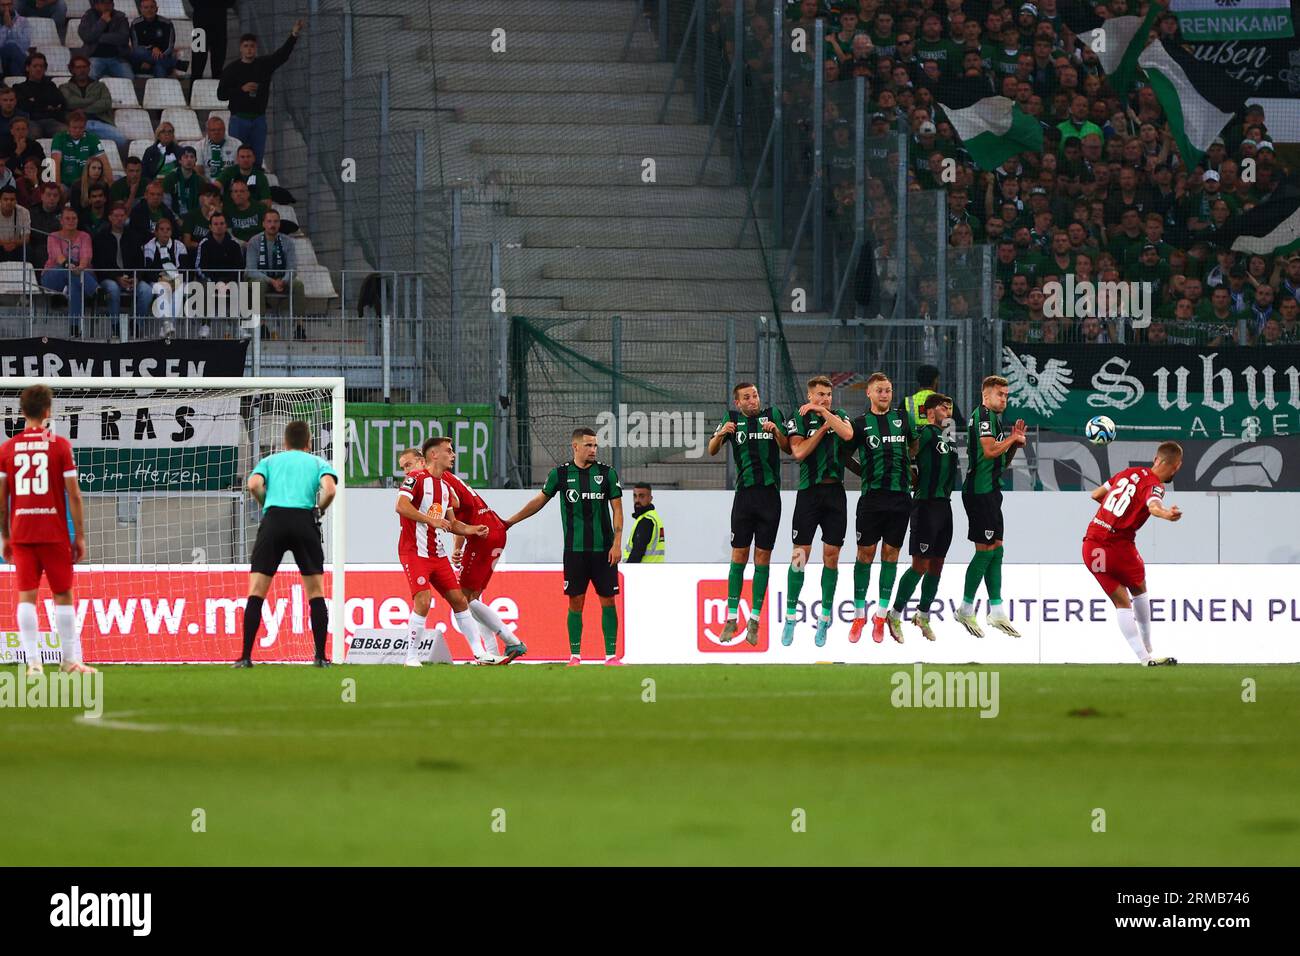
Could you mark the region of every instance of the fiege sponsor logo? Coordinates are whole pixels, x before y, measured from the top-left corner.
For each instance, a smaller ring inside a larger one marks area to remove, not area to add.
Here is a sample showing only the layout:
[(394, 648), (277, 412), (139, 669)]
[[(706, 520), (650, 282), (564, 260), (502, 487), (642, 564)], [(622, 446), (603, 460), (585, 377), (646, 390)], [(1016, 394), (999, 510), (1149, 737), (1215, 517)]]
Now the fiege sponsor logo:
[(752, 605), (752, 581), (745, 580), (738, 607), (738, 630), (736, 636), (726, 644), (721, 643), (720, 637), (727, 618), (728, 583), (725, 579), (700, 580), (697, 587), (697, 649), (704, 652), (745, 653), (762, 653), (767, 651), (769, 645), (767, 605), (759, 612), (758, 644), (751, 646), (745, 639), (746, 628), (750, 618)]

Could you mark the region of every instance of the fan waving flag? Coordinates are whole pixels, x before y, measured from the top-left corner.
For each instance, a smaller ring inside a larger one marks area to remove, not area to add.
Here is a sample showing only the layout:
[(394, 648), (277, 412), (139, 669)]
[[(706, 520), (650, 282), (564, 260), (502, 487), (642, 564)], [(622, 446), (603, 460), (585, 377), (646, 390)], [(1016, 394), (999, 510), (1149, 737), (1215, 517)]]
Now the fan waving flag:
[(1043, 128), (1037, 120), (1021, 111), (1012, 99), (989, 93), (988, 87), (967, 81), (951, 81), (940, 87), (938, 99), (941, 107), (978, 168), (982, 170), (993, 170), (1009, 158), (1022, 152), (1041, 152), (1043, 148)]
[(1197, 60), (1182, 46), (1167, 40), (1148, 45), (1137, 62), (1143, 68), (1165, 114), (1184, 164), (1189, 168), (1196, 166), (1213, 141), (1232, 119), (1237, 109), (1243, 108), (1252, 91), (1242, 82), (1232, 79), (1221, 67)]
[(1150, 3), (1146, 17), (1126, 16), (1103, 18), (1093, 12), (1092, 5), (1084, 0), (1072, 0), (1061, 8), (1062, 19), (1084, 44), (1096, 54), (1114, 93), (1122, 98), (1127, 96), (1136, 74), (1139, 56), (1147, 44), (1149, 34), (1162, 8), (1154, 2)]
[(1279, 187), (1262, 203), (1234, 217), (1228, 222), (1223, 239), (1235, 251), (1248, 254), (1277, 255), (1300, 250), (1300, 187), (1288, 183)]

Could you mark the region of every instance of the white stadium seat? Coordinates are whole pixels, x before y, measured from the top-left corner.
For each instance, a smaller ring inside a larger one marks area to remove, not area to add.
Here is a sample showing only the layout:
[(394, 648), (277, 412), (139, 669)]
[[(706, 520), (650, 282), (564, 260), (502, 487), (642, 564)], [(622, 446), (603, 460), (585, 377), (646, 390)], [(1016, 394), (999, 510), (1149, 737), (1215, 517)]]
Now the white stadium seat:
[(0, 295), (19, 295), (41, 291), (39, 285), (34, 265), (30, 262), (2, 262), (0, 266)]
[(215, 79), (197, 79), (193, 81), (190, 98), (190, 107), (195, 110), (224, 110), (227, 102), (218, 98), (217, 91), (220, 81)]
[(129, 145), (128, 156), (142, 159), (145, 153), (153, 143), (153, 139), (133, 139)]
[(47, 58), (47, 74), (52, 78), (57, 75), (65, 75), (70, 76), (69, 62), (71, 57), (72, 51), (67, 48), (58, 46), (54, 46), (41, 51)]
[(53, 20), (42, 18), (30, 17), (26, 18), (29, 29), (30, 43), (42, 52), (47, 54), (50, 49), (61, 46), (56, 25)]
[(104, 77), (100, 80), (107, 86), (111, 94), (114, 109), (133, 108), (138, 108), (140, 105), (133, 80), (128, 79), (111, 77)]
[(169, 122), (174, 126), (176, 140), (185, 140), (202, 139), (203, 133), (194, 111), (186, 107), (173, 107), (162, 110), (161, 122)]
[(148, 113), (141, 109), (119, 109), (114, 112), (114, 125), (129, 139), (148, 139), (151, 143), (155, 137), (155, 128)]
[(143, 107), (148, 110), (160, 110), (172, 107), (183, 107), (187, 105), (180, 82), (176, 79), (164, 78), (151, 78), (147, 80), (143, 101)]
[(328, 269), (320, 266), (300, 269), (299, 277), (303, 284), (305, 295), (310, 298), (324, 298), (329, 299), (338, 298)]

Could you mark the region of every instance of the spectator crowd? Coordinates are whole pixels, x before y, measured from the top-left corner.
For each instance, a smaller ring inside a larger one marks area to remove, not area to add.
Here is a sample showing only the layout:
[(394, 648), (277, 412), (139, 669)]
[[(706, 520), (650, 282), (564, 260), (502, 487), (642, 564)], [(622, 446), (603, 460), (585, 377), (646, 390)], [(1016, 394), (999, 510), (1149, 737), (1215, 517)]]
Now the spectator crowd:
[[(180, 77), (189, 64), (179, 58), (175, 26), (158, 12), (158, 0), (138, 0), (138, 17), (130, 18), (118, 6), (137, 7), (135, 0), (92, 0), (83, 17), (68, 21), (65, 0), (0, 0), (0, 53), (7, 75), (23, 74), (24, 81), (0, 86), (0, 262), (31, 263), (44, 290), (66, 299), (72, 337), (80, 337), (89, 312), (105, 313), (115, 331), (122, 315), (130, 316), (130, 336), (173, 334), (183, 307), (181, 293), (184, 282), (258, 282), (263, 296), (303, 297), (293, 241), (286, 236), (297, 227), (274, 208), (271, 179), (263, 165), (266, 136), (266, 113), (272, 74), (290, 57), (303, 24), (300, 20), (285, 43), (271, 55), (259, 56), (257, 36), (240, 37), (240, 58), (222, 65), (228, 0), (193, 0), (195, 15), (220, 42), (199, 45), (211, 54), (218, 96), (230, 109), (208, 113), (202, 140), (181, 143), (171, 122), (157, 122), (152, 143), (137, 156), (129, 137), (114, 124), (113, 94), (103, 77), (132, 81)], [(67, 30), (82, 42), (67, 59), (69, 78), (58, 85), (47, 74), (50, 60), (32, 41), (34, 20), (51, 19), (70, 45)], [(205, 321), (197, 331), (204, 338), (213, 332)], [(203, 69), (196, 57), (194, 77)], [(301, 323), (294, 336), (306, 337)]]
[[(790, 178), (806, 184), (812, 170), (813, 80), (820, 60), (824, 92), (824, 163), (827, 222), (838, 255), (852, 243), (855, 201), (854, 80), (863, 76), (866, 90), (867, 225), (883, 285), (898, 255), (896, 221), (897, 131), (906, 129), (908, 190), (945, 190), (950, 257), (961, 258), (966, 247), (993, 245), (996, 307), (1006, 341), (1104, 343), (1117, 341), (1204, 345), (1300, 344), (1300, 255), (1245, 255), (1231, 250), (1230, 222), (1265, 199), (1291, 175), (1272, 141), (1263, 108), (1245, 106), (1193, 167), (1182, 161), (1167, 117), (1141, 72), (1130, 90), (1113, 90), (1095, 51), (1069, 27), (1063, 0), (799, 0), (785, 7), (782, 82), (786, 120), (794, 129), (786, 165)], [(940, 91), (955, 82), (1008, 98), (1042, 127), (1043, 149), (1017, 154), (990, 171), (978, 169), (939, 104)], [(1076, 290), (1106, 282), (1147, 282), (1154, 296), (1150, 327), (1133, 327), (1132, 316), (1052, 317), (1043, 312), (1049, 290), (1068, 279)], [(772, 89), (775, 36), (767, 2), (718, 0), (709, 27), (725, 58), (734, 55), (734, 2), (746, 3), (743, 58), (751, 81)], [(1100, 17), (1146, 16), (1143, 0), (1113, 0), (1086, 8)], [(1163, 9), (1155, 19), (1152, 37), (1181, 41), (1177, 17)], [(908, 312), (932, 308), (937, 289), (909, 292)], [(974, 296), (964, 292), (949, 295), (949, 315), (971, 313)], [(824, 40), (819, 57), (811, 38), (820, 19)], [(809, 38), (801, 49), (794, 30)]]

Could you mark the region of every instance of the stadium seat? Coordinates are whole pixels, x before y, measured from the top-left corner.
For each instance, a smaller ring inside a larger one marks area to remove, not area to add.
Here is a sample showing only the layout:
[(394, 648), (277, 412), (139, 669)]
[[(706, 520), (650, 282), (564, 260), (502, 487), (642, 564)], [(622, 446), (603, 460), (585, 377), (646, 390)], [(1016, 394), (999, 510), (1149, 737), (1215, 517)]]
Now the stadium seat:
[[(182, 20), (187, 16), (182, 0), (158, 0), (158, 11), (159, 15), (173, 21)], [(179, 38), (180, 32), (178, 25), (177, 32)]]
[(273, 204), (272, 208), (280, 214), (283, 221), (298, 224), (298, 220), (295, 208), (291, 205)]
[(309, 266), (319, 265), (311, 240), (304, 237), (294, 237), (290, 240), (294, 243), (297, 264), (300, 269), (304, 269)]
[(128, 153), (128, 157), (143, 158), (144, 154), (153, 143), (153, 139), (133, 139), (130, 143)]
[(148, 110), (161, 110), (173, 107), (186, 107), (186, 102), (183, 90), (179, 81), (175, 79), (165, 78), (151, 78), (147, 80), (143, 101), (143, 107)]
[(155, 128), (148, 114), (144, 109), (117, 109), (114, 114), (114, 125), (129, 139), (148, 139), (151, 143), (155, 137)]
[(187, 107), (173, 107), (162, 110), (161, 122), (170, 122), (174, 128), (177, 140), (185, 140), (202, 139), (203, 133), (194, 111)]
[(192, 84), (189, 106), (195, 110), (208, 110), (217, 111), (224, 110), (227, 102), (217, 97), (217, 91), (220, 81), (215, 79), (195, 79)]
[(230, 111), (225, 109), (214, 110), (208, 111), (208, 117), (215, 116), (219, 117), (226, 125), (228, 130), (230, 119)]
[(2, 262), (0, 266), (0, 295), (23, 295), (34, 292), (38, 293), (42, 291), (39, 285), (35, 268), (31, 262)]
[(57, 75), (63, 75), (70, 76), (69, 62), (73, 51), (65, 47), (59, 46), (52, 46), (41, 51), (47, 60), (47, 73), (52, 78)]
[(50, 154), (52, 146), (52, 138), (40, 138), (38, 141), (47, 157)]
[(303, 284), (304, 292), (308, 298), (327, 299), (337, 298), (337, 293), (334, 287), (330, 272), (321, 265), (309, 268), (300, 268), (300, 277)]
[[(53, 20), (33, 17), (27, 19), (31, 44), (48, 56), (49, 51), (62, 45), (59, 38), (57, 28)], [(75, 28), (73, 32), (75, 38)]]
[[(70, 20), (74, 19), (78, 20), (91, 8), (91, 0), (66, 0), (66, 8)], [(138, 5), (133, 3), (124, 11), (130, 19), (134, 19), (139, 12), (135, 9)]]
[(183, 51), (187, 53), (191, 50), (192, 45), (193, 23), (188, 19), (168, 17), (173, 20), (175, 34), (175, 48), (178, 52)]
[(114, 109), (133, 108), (138, 108), (140, 105), (134, 82), (128, 79), (111, 77), (103, 77), (102, 81), (108, 88), (112, 97)]
[(110, 143), (105, 144), (104, 152), (107, 157), (112, 171), (113, 179), (115, 180), (125, 175), (125, 167), (119, 150)]
[[(78, 22), (80, 18), (69, 18), (66, 24), (66, 31), (63, 45), (70, 50), (77, 50), (84, 46), (79, 36), (78, 29)], [(28, 18), (29, 22), (34, 22), (41, 18)], [(43, 22), (52, 23), (54, 21), (46, 20)], [(129, 18), (134, 20), (134, 15)]]

